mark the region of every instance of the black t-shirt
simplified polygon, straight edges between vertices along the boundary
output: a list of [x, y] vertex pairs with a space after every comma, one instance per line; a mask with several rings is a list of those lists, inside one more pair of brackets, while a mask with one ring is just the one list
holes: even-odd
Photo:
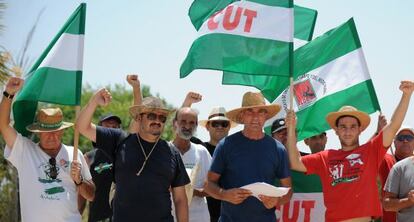
[[[114, 156], [115, 161], [114, 174], [115, 172], [116, 192], [114, 197], [113, 214], [114, 222], [140, 221], [147, 222], [157, 221], [162, 222], [166, 221], [172, 222], [173, 218], [171, 214], [171, 201], [169, 188], [183, 186], [190, 182], [180, 155], [178, 151], [170, 147], [167, 142], [163, 140], [159, 140], [148, 160], [140, 176], [136, 174], [142, 166], [145, 159], [136, 134], [130, 136], [122, 143], [117, 148], [116, 153], [115, 151], [118, 141], [122, 134], [122, 130], [99, 127], [97, 127], [96, 134], [96, 139], [97, 147]], [[149, 154], [154, 144], [147, 142], [141, 138], [141, 142], [146, 154]]]
[[109, 218], [112, 216], [112, 210], [109, 204], [109, 193], [111, 185], [113, 179], [112, 164], [112, 157], [104, 151], [99, 149], [95, 149], [85, 154], [88, 158], [90, 162], [90, 170], [92, 177], [92, 179], [96, 187], [94, 200], [89, 204], [89, 213], [88, 222], [94, 222]]
[[[221, 201], [209, 196], [207, 198], [208, 207], [210, 215], [211, 222], [217, 222], [220, 216], [221, 202]], [[204, 142], [202, 145], [206, 147], [212, 157], [213, 157], [214, 151], [216, 147], [208, 142]]]

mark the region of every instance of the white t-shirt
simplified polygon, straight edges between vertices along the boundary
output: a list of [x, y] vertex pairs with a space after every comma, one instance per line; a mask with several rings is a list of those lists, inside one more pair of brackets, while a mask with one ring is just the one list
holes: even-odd
[[[64, 145], [63, 144], [56, 158], [56, 166], [58, 169], [58, 175], [55, 180], [51, 179], [48, 175], [50, 167], [49, 161], [50, 157], [34, 142], [18, 134], [11, 150], [7, 145], [3, 155], [17, 168], [19, 177], [20, 200], [22, 221], [63, 222], [77, 222], [81, 221], [81, 216], [78, 210], [76, 185], [70, 176], [70, 165], [73, 159], [73, 147]], [[85, 160], [82, 153], [78, 151], [78, 159], [82, 165], [81, 173], [85, 180], [91, 180], [92, 178]]]
[[[189, 173], [198, 163], [197, 169], [197, 173], [195, 174], [195, 178], [190, 178], [193, 177], [189, 174], [189, 176], [194, 187], [194, 189], [202, 189], [205, 181], [207, 178], [207, 174], [211, 164], [212, 159], [208, 151], [204, 146], [196, 144], [191, 143], [190, 149], [183, 155], [181, 155], [184, 165]], [[189, 207], [189, 222], [210, 222], [210, 217], [207, 204], [206, 198], [204, 197], [193, 196], [191, 203]]]

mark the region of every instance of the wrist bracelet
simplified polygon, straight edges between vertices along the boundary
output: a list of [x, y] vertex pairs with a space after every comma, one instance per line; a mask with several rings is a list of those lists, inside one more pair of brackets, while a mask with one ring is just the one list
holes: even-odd
[[11, 100], [14, 98], [14, 95], [9, 94], [7, 91], [3, 91], [3, 96]]

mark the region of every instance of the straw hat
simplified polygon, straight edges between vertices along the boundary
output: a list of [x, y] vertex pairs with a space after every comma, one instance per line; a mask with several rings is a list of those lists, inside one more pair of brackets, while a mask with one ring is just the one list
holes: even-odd
[[34, 123], [26, 127], [27, 130], [34, 133], [47, 132], [52, 132], [64, 129], [73, 126], [73, 123], [65, 122], [63, 122], [63, 114], [60, 108], [46, 108], [44, 109], [40, 109], [37, 114], [37, 122]]
[[175, 110], [168, 109], [163, 103], [161, 99], [155, 97], [149, 96], [151, 97], [146, 97], [142, 100], [142, 104], [140, 105], [131, 106], [129, 109], [129, 112], [132, 118], [136, 119], [135, 118], [142, 113], [155, 112], [160, 112], [166, 114], [164, 115], [168, 115], [174, 111]]
[[209, 115], [207, 120], [201, 120], [199, 121], [199, 125], [206, 127], [207, 123], [210, 121], [229, 121], [230, 123], [230, 128], [237, 126], [237, 124], [226, 117], [226, 111], [224, 107], [214, 107], [211, 111]]
[[357, 110], [355, 107], [351, 106], [342, 106], [337, 112], [333, 112], [329, 113], [326, 117], [326, 120], [331, 127], [332, 129], [336, 128], [336, 123], [337, 119], [343, 116], [350, 116], [354, 117], [358, 119], [361, 125], [360, 126], [363, 132], [366, 129], [370, 122], [370, 118], [368, 114], [364, 112]]
[[227, 112], [226, 116], [231, 120], [237, 123], [243, 124], [240, 119], [240, 113], [245, 110], [247, 109], [254, 108], [266, 109], [268, 114], [267, 119], [269, 119], [276, 115], [280, 110], [280, 106], [276, 104], [274, 104], [266, 105], [265, 99], [261, 93], [248, 92], [244, 94], [242, 102], [242, 107], [240, 108], [234, 109], [228, 112]]

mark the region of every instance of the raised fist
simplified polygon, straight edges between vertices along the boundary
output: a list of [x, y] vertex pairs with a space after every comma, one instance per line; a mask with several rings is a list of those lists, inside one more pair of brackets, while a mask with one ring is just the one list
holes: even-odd
[[98, 105], [102, 106], [106, 106], [111, 102], [112, 98], [111, 93], [105, 88], [103, 88], [96, 92], [92, 99]]
[[130, 85], [134, 88], [135, 87], [140, 87], [140, 82], [138, 78], [138, 75], [132, 74], [128, 75], [127, 75], [126, 79], [129, 85]]
[[11, 77], [8, 81], [6, 85], [5, 91], [9, 94], [11, 95], [15, 95], [22, 87], [24, 82], [24, 80], [18, 77]]

